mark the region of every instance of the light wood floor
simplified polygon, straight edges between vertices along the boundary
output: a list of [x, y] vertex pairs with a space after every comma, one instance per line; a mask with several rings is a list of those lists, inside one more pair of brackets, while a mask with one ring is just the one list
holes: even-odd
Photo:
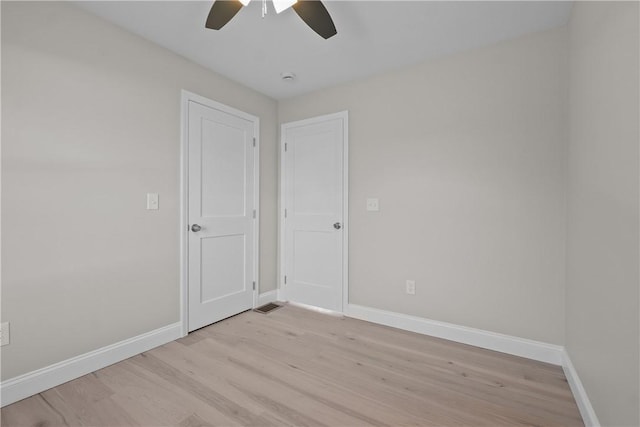
[[113, 426], [250, 426], [414, 426], [583, 425], [577, 407], [560, 367], [350, 319], [329, 316], [290, 306], [265, 314], [247, 312], [195, 332], [186, 337], [80, 378], [6, 407], [1, 412], [2, 426], [45, 426], [68, 425]]

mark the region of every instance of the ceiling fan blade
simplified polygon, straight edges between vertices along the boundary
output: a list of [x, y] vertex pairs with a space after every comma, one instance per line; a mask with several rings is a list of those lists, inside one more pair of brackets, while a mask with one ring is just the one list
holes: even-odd
[[231, 20], [244, 5], [238, 0], [215, 0], [207, 18], [205, 27], [209, 29], [219, 30]]
[[337, 31], [332, 19], [327, 10], [320, 0], [300, 0], [292, 6], [295, 11], [306, 24], [318, 34], [325, 39], [327, 39], [337, 34]]

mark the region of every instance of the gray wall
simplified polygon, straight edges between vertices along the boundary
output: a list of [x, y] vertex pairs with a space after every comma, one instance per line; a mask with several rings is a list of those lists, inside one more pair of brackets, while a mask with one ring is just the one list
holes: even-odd
[[[180, 89], [186, 89], [261, 117], [261, 282], [263, 290], [275, 288], [276, 202], [276, 101], [237, 84], [82, 11], [69, 3], [2, 3], [2, 320], [11, 322], [11, 345], [2, 348], [2, 379], [6, 379], [166, 325], [179, 320], [179, 262], [178, 249], [180, 106]], [[145, 193], [160, 192], [160, 211], [145, 211]]]
[[639, 426], [639, 336], [639, 226], [639, 109], [639, 11], [637, 2], [575, 2], [570, 22], [570, 113], [567, 267], [566, 323], [566, 347], [602, 424], [608, 426]]
[[[567, 42], [565, 29], [558, 29], [467, 52], [349, 84], [279, 102], [279, 121], [286, 122], [347, 109], [350, 115], [350, 243], [350, 302], [362, 305], [558, 344], [564, 343], [565, 182]], [[380, 198], [380, 212], [367, 212], [364, 205], [368, 196]], [[405, 295], [405, 279], [416, 279], [416, 296]]]

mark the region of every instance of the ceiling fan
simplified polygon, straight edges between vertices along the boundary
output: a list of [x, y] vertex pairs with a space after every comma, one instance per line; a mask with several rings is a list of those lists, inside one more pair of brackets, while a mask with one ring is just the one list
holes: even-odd
[[[320, 0], [273, 0], [273, 4], [277, 14], [291, 6], [301, 19], [313, 30], [323, 38], [326, 39], [338, 34], [332, 19], [327, 10]], [[231, 20], [243, 6], [247, 6], [251, 0], [215, 0], [207, 18], [205, 27], [210, 29], [219, 30]], [[266, 13], [266, 0], [262, 0], [262, 8], [263, 18]]]

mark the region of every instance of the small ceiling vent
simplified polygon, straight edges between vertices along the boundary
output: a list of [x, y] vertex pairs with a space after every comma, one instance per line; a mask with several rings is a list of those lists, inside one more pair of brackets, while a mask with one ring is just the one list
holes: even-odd
[[296, 77], [294, 73], [290, 72], [282, 72], [281, 75], [282, 80], [288, 82], [293, 81], [295, 78]]

